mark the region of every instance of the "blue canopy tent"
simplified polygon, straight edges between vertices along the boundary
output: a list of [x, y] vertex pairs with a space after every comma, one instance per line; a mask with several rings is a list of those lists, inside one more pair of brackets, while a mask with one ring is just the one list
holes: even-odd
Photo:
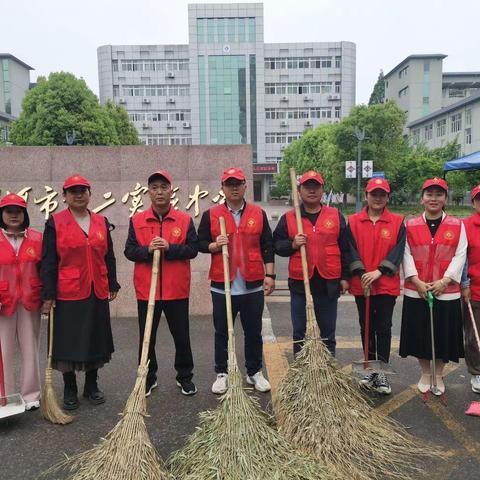
[[449, 171], [458, 170], [469, 170], [480, 169], [480, 150], [471, 154], [449, 161], [445, 162], [443, 169], [445, 173]]

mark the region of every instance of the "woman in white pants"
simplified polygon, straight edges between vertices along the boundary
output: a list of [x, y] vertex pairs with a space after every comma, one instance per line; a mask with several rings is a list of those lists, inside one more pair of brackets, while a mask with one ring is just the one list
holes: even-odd
[[14, 358], [17, 342], [21, 353], [21, 379], [20, 392], [25, 401], [27, 410], [35, 410], [39, 408], [40, 394], [39, 347], [40, 317], [40, 298], [41, 282], [39, 276], [39, 269], [42, 247], [42, 234], [30, 228], [26, 201], [16, 194], [7, 194], [0, 202], [0, 338], [3, 363], [6, 395], [15, 393]]

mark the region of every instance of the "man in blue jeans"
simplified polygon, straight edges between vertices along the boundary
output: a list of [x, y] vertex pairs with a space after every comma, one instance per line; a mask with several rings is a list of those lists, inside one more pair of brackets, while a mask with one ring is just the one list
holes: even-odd
[[348, 289], [349, 268], [348, 255], [348, 241], [345, 218], [336, 209], [322, 204], [321, 200], [324, 192], [324, 180], [320, 174], [312, 170], [302, 175], [299, 182], [298, 191], [301, 201], [301, 215], [304, 234], [298, 234], [294, 208], [281, 217], [273, 235], [276, 254], [285, 257], [290, 257], [288, 283], [291, 294], [291, 313], [293, 329], [294, 356], [301, 350], [306, 328], [306, 302], [300, 252], [301, 244], [306, 246], [308, 270], [316, 317], [322, 338], [331, 354], [335, 355], [336, 342], [335, 337], [338, 297]]

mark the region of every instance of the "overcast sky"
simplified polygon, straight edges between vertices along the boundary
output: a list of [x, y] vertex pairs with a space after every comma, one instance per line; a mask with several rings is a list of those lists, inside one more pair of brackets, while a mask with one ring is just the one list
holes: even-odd
[[[386, 73], [405, 57], [413, 53], [443, 53], [449, 55], [444, 61], [444, 71], [480, 71], [480, 4], [479, 0], [435, 1], [413, 0], [264, 0], [265, 42], [293, 42], [352, 41], [357, 44], [357, 103], [367, 103], [380, 69]], [[32, 82], [39, 75], [46, 75], [50, 72], [64, 70], [84, 78], [93, 91], [98, 94], [98, 83], [96, 50], [99, 45], [110, 44], [188, 44], [187, 3], [208, 3], [196, 1], [176, 0], [67, 0], [0, 0], [0, 52], [13, 54], [34, 68]], [[237, 3], [211, 1], [210, 3]]]

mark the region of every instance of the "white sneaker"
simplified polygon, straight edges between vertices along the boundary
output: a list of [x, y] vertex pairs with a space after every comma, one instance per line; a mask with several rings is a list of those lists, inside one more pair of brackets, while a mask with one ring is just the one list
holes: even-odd
[[38, 401], [34, 401], [30, 402], [26, 402], [25, 405], [25, 409], [28, 411], [32, 411], [36, 410], [40, 408], [40, 402]]
[[211, 389], [212, 393], [217, 394], [217, 395], [224, 394], [227, 390], [227, 383], [228, 375], [225, 373], [219, 373], [214, 383], [213, 384]]
[[472, 391], [476, 393], [480, 393], [480, 375], [473, 375], [471, 379], [471, 381]]
[[267, 392], [271, 390], [271, 386], [267, 379], [265, 379], [261, 370], [252, 376], [248, 376], [247, 374], [246, 380], [248, 384], [253, 385], [256, 390], [262, 392]]

